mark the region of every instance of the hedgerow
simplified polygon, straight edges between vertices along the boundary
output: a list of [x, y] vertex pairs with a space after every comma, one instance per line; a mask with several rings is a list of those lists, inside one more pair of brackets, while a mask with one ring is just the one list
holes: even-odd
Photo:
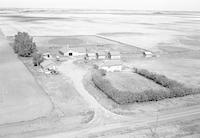
[[164, 90], [155, 90], [151, 89], [140, 92], [121, 91], [112, 86], [111, 82], [108, 80], [104, 78], [105, 74], [106, 73], [102, 73], [102, 70], [94, 70], [92, 74], [92, 80], [96, 87], [100, 89], [103, 92], [110, 98], [119, 104], [125, 104], [137, 102], [160, 101], [158, 100], [160, 100], [168, 98], [181, 97], [192, 94], [195, 94], [200, 92], [200, 89], [192, 88], [188, 88], [186, 87], [182, 84], [168, 78], [162, 75], [152, 73], [146, 70], [141, 70], [137, 69], [136, 72], [137, 73], [147, 78], [152, 80], [158, 84], [163, 86], [164, 87], [168, 89]]
[[152, 80], [156, 83], [163, 86], [164, 87], [171, 89], [172, 88], [177, 87], [181, 88], [179, 87], [184, 87], [184, 85], [174, 80], [172, 80], [163, 75], [158, 74], [147, 71], [149, 70], [141, 69], [135, 69], [135, 73], [136, 73], [142, 76]]

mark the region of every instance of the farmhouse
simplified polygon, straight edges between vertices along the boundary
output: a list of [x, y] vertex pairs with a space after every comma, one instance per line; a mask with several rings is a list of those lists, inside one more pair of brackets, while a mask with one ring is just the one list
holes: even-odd
[[143, 53], [144, 57], [153, 57], [153, 53], [149, 51], [144, 51]]
[[86, 53], [86, 49], [82, 47], [78, 47], [74, 48], [63, 48], [59, 50], [59, 53], [64, 56], [75, 56], [73, 57], [80, 56], [84, 56]]
[[105, 60], [104, 63], [103, 63], [99, 65], [99, 69], [103, 69], [109, 72], [122, 71], [122, 62], [119, 60]]

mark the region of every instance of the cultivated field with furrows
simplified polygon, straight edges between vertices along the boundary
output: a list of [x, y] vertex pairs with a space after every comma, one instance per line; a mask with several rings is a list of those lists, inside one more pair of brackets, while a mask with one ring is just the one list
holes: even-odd
[[[199, 137], [199, 114], [200, 94], [190, 94], [184, 97], [176, 96], [140, 102], [140, 99], [130, 103], [120, 104], [96, 85], [93, 80], [93, 72], [94, 68], [93, 63], [101, 64], [105, 60], [95, 61], [86, 61], [82, 58], [70, 57], [65, 57], [64, 60], [56, 61], [57, 56], [63, 57], [58, 52], [61, 48], [66, 47], [76, 48], [81, 47], [93, 52], [100, 51], [120, 51], [123, 65], [129, 69], [118, 72], [108, 72], [102, 78], [101, 82], [109, 82], [110, 86], [119, 92], [131, 92], [133, 96], [138, 93], [156, 91], [157, 94], [164, 91], [168, 92], [168, 88], [162, 86], [168, 79], [181, 85], [177, 87], [173, 87], [173, 92], [183, 90], [181, 86], [190, 90], [198, 90], [200, 82], [200, 46], [200, 29], [200, 12], [178, 12], [175, 14], [172, 12], [162, 12], [159, 14], [149, 11], [148, 13], [140, 11], [137, 15], [133, 10], [130, 14], [122, 13], [110, 13], [107, 11], [101, 11], [97, 14], [93, 11], [88, 11], [78, 12], [74, 11], [36, 10], [25, 11], [16, 9], [12, 10], [3, 11], [0, 15], [0, 27], [3, 33], [0, 38], [1, 42], [0, 57], [1, 64], [0, 69], [0, 137], [14, 137], [25, 138], [29, 137], [48, 138], [66, 137], [75, 138], [83, 138], [103, 137], [101, 138], [122, 137], [128, 138], [131, 137], [160, 137]], [[44, 53], [49, 52], [52, 56], [59, 74], [55, 75], [45, 74], [41, 67], [34, 67], [32, 61], [32, 57], [19, 57], [14, 54], [9, 44], [13, 42], [12, 37], [7, 40], [3, 35], [8, 36], [14, 36], [18, 31], [27, 32], [31, 35], [36, 43], [39, 52]], [[150, 72], [160, 74], [160, 76], [149, 74], [154, 79], [137, 74], [133, 69], [146, 69]], [[147, 58], [142, 55], [143, 50], [152, 51], [155, 56]], [[165, 81], [155, 82], [164, 76], [166, 76]], [[151, 93], [149, 98], [160, 97]], [[116, 97], [119, 99], [124, 96]]]

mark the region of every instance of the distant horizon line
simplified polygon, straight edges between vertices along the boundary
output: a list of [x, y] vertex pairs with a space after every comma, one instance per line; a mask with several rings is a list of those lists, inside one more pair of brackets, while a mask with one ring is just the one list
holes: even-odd
[[30, 9], [41, 10], [45, 10], [49, 9], [54, 10], [78, 10], [76, 11], [80, 10], [81, 12], [81, 10], [96, 11], [107, 11], [105, 10], [110, 11], [155, 11], [170, 12], [200, 12], [200, 10], [159, 10], [161, 9], [156, 10], [152, 10], [148, 9], [149, 10], [134, 9], [116, 9], [118, 8], [112, 9], [113, 8], [109, 9], [100, 9], [84, 8], [31, 8], [25, 7], [27, 8], [21, 7], [0, 7], [0, 9]]

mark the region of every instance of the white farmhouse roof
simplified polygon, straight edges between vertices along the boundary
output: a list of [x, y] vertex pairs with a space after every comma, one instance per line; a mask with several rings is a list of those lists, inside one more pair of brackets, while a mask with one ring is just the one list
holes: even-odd
[[51, 53], [47, 52], [42, 54], [45, 56], [46, 55], [51, 55], [49, 54]]
[[149, 55], [153, 55], [153, 53], [149, 51], [144, 51], [144, 54]]

